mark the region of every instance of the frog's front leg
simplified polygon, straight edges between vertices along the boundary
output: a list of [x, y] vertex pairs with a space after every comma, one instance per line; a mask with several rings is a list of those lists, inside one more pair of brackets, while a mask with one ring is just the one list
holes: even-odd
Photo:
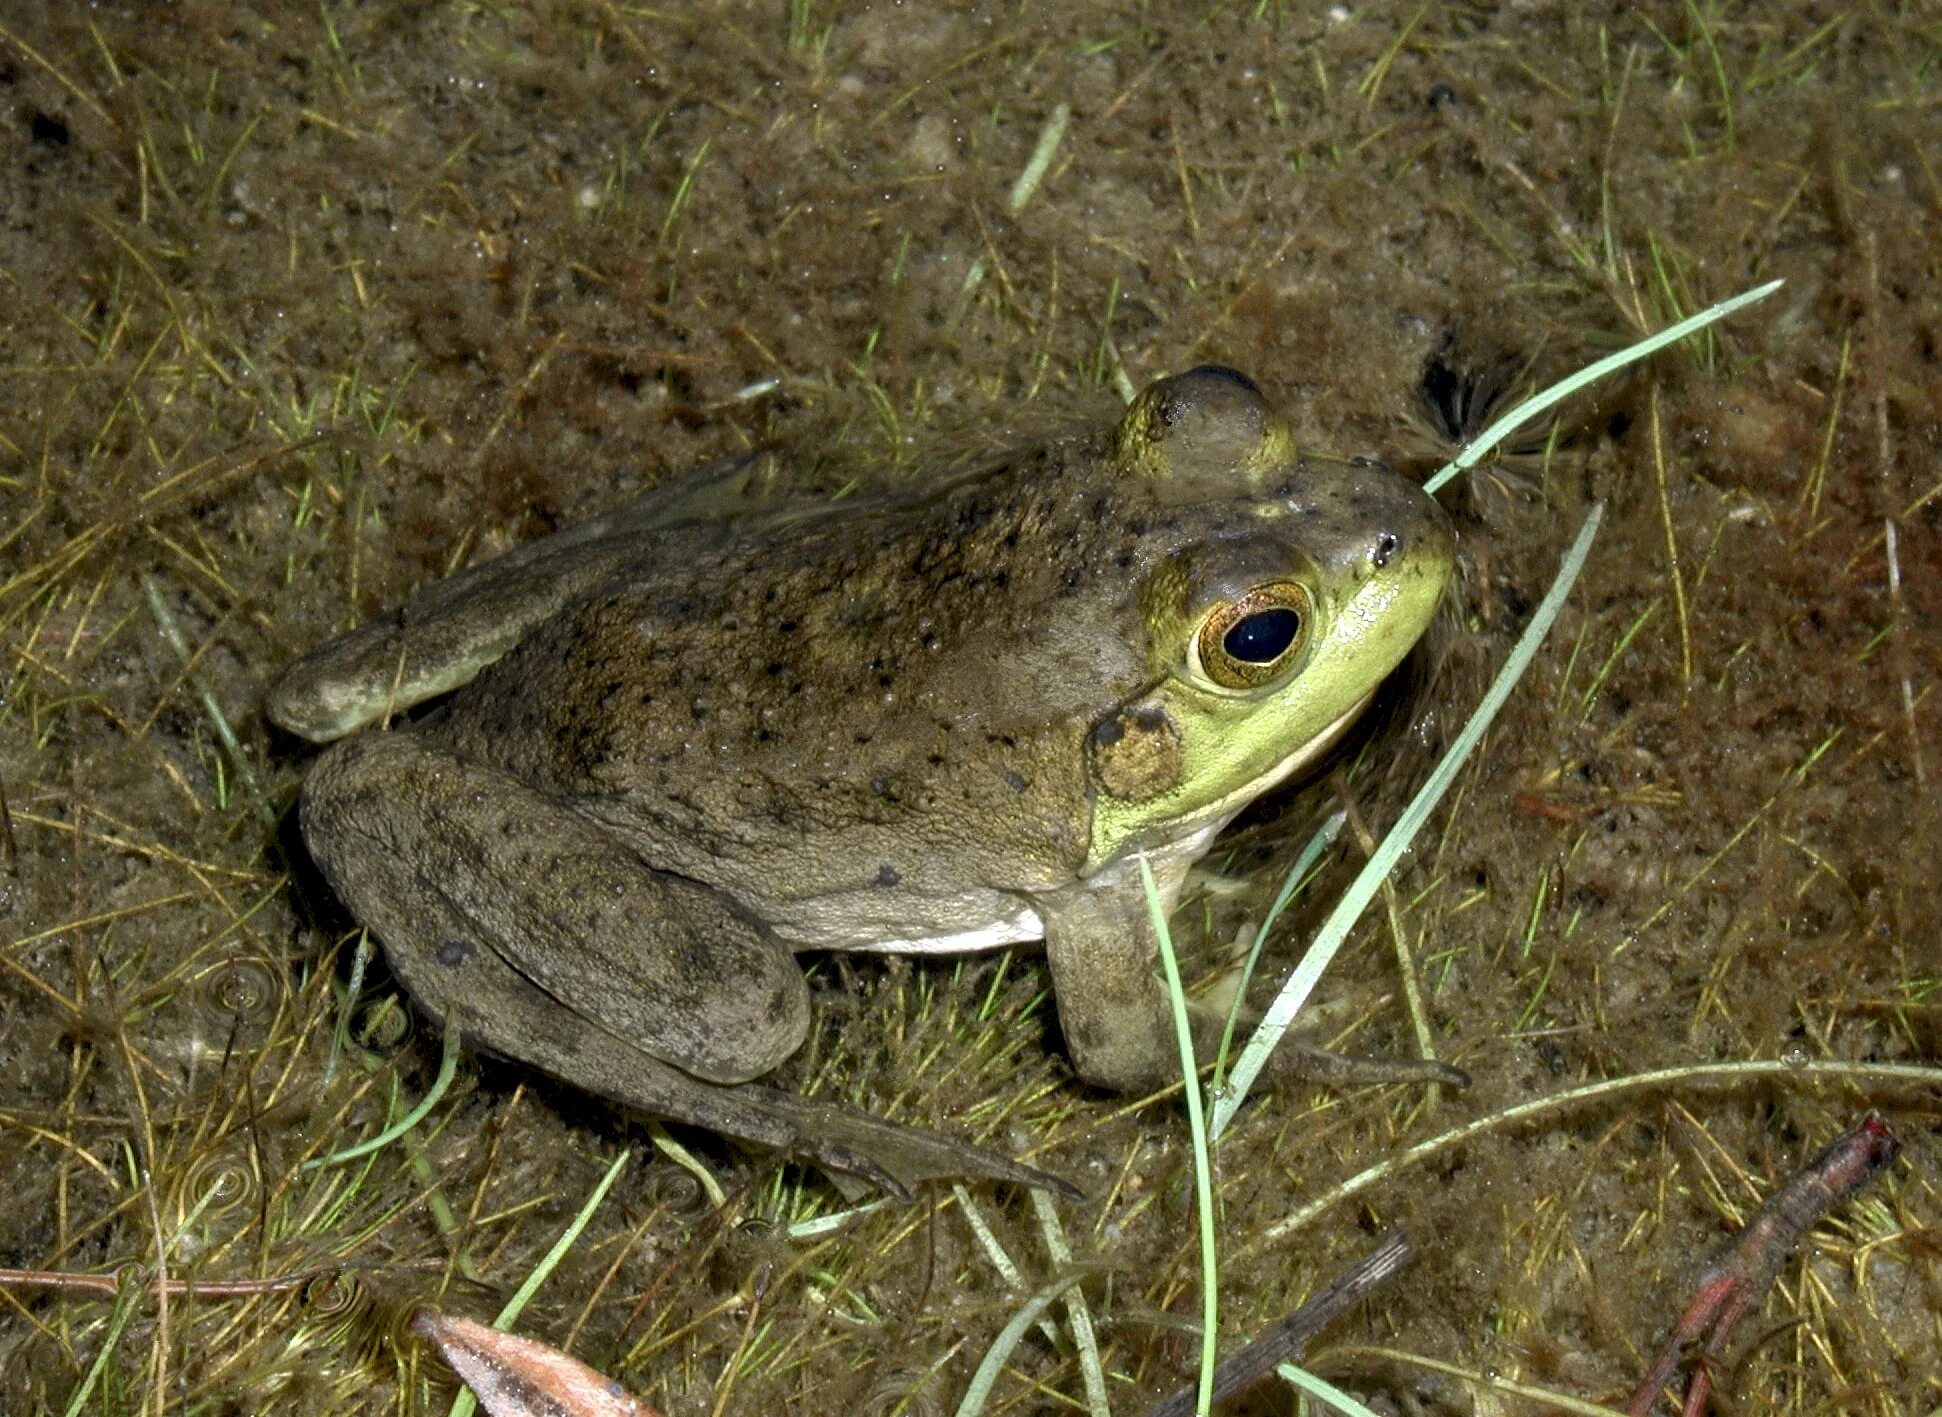
[[362, 735], [334, 748], [314, 769], [304, 789], [300, 816], [310, 850], [354, 914], [380, 937], [397, 974], [426, 1010], [475, 1042], [618, 1102], [858, 1173], [898, 1193], [931, 1177], [983, 1176], [1070, 1191], [1053, 1177], [963, 1143], [742, 1082], [774, 1068], [800, 1045], [809, 1023], [807, 987], [789, 949], [713, 890], [650, 868], [593, 822], [498, 770], [465, 761], [408, 733]]
[[[1158, 944], [1144, 890], [1122, 882], [1117, 888], [1082, 887], [1039, 902], [1061, 1023], [1076, 1072], [1088, 1083], [1121, 1092], [1147, 1092], [1181, 1080], [1178, 1043], [1160, 972]], [[1274, 1075], [1338, 1087], [1386, 1083], [1470, 1085], [1464, 1071], [1435, 1060], [1347, 1056], [1294, 1040], [1282, 1040], [1273, 1065]], [[1225, 1024], [1224, 1012], [1190, 1001], [1188, 1015], [1199, 1067], [1211, 1063]], [[1161, 871], [1162, 904], [1171, 909], [1170, 877]]]
[[1122, 1093], [1146, 1092], [1180, 1080], [1179, 1052], [1159, 971], [1158, 947], [1146, 900], [1138, 886], [1109, 888], [1083, 883], [1037, 901], [1045, 929], [1046, 947], [1062, 1031], [1075, 1070], [1088, 1084]]

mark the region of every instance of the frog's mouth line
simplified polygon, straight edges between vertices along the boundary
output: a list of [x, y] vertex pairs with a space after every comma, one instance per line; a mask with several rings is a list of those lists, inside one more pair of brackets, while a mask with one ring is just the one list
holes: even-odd
[[1185, 819], [1181, 825], [1191, 828], [1215, 819], [1223, 826], [1247, 804], [1323, 756], [1334, 747], [1375, 697], [1377, 689], [1373, 688], [1300, 749], [1284, 758], [1269, 770]]

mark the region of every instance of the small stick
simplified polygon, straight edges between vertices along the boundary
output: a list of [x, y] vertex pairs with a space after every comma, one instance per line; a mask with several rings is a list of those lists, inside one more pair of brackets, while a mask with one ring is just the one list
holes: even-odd
[[[1271, 1373], [1279, 1364], [1297, 1358], [1309, 1339], [1413, 1262], [1415, 1253], [1406, 1233], [1399, 1231], [1389, 1236], [1381, 1245], [1251, 1343], [1220, 1361], [1214, 1371], [1213, 1398], [1216, 1402], [1245, 1389]], [[1196, 1386], [1190, 1384], [1179, 1389], [1151, 1409], [1146, 1417], [1189, 1417], [1195, 1410]]]
[[12, 820], [7, 801], [4, 783], [0, 781], [0, 910], [4, 910], [10, 902], [14, 881], [17, 875], [17, 849]]
[[[322, 1266], [278, 1276], [240, 1280], [199, 1280], [188, 1278], [152, 1278], [139, 1282], [152, 1293], [183, 1297], [221, 1298], [253, 1296], [303, 1287], [317, 1278], [339, 1272], [337, 1266]], [[21, 1269], [0, 1269], [0, 1286], [55, 1289], [109, 1295], [119, 1294], [124, 1286], [121, 1273], [99, 1274]]]
[[1701, 1276], [1697, 1293], [1680, 1318], [1648, 1373], [1626, 1404], [1627, 1417], [1647, 1417], [1658, 1396], [1675, 1375], [1686, 1351], [1704, 1340], [1682, 1410], [1686, 1417], [1704, 1413], [1712, 1392], [1711, 1366], [1719, 1359], [1739, 1322], [1760, 1300], [1807, 1231], [1832, 1207], [1855, 1194], [1900, 1153], [1900, 1142], [1873, 1110], [1785, 1182]]

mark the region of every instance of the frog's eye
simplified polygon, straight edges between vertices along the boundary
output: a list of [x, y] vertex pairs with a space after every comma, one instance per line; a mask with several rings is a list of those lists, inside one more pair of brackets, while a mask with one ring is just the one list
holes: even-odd
[[1255, 586], [1236, 599], [1219, 604], [1205, 619], [1195, 641], [1197, 664], [1206, 677], [1225, 689], [1249, 689], [1271, 682], [1284, 671], [1303, 645], [1308, 627], [1310, 604], [1308, 593], [1297, 583], [1278, 581]]

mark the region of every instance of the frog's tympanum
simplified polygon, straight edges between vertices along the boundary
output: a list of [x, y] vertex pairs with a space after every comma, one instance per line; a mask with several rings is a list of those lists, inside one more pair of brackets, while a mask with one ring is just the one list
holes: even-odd
[[1147, 387], [1111, 433], [1029, 451], [913, 495], [841, 501], [738, 519], [701, 516], [664, 491], [451, 578], [297, 663], [270, 691], [270, 716], [307, 739], [332, 741], [434, 696], [459, 691], [404, 730], [358, 733], [320, 758], [301, 795], [302, 832], [324, 872], [420, 1002], [471, 1040], [618, 1101], [863, 1174], [896, 1191], [924, 1177], [970, 1174], [1060, 1187], [1053, 1177], [977, 1148], [755, 1084], [803, 1042], [811, 1011], [795, 951], [962, 952], [1044, 939], [1066, 1046], [1081, 1079], [1117, 1091], [1158, 1085], [1178, 1068], [1137, 861], [1147, 860], [1169, 909], [1215, 833], [1249, 801], [1312, 762], [1339, 736], [1428, 625], [1453, 565], [1452, 533], [1422, 489], [1381, 466], [1306, 457], [1251, 380], [1206, 366]]

